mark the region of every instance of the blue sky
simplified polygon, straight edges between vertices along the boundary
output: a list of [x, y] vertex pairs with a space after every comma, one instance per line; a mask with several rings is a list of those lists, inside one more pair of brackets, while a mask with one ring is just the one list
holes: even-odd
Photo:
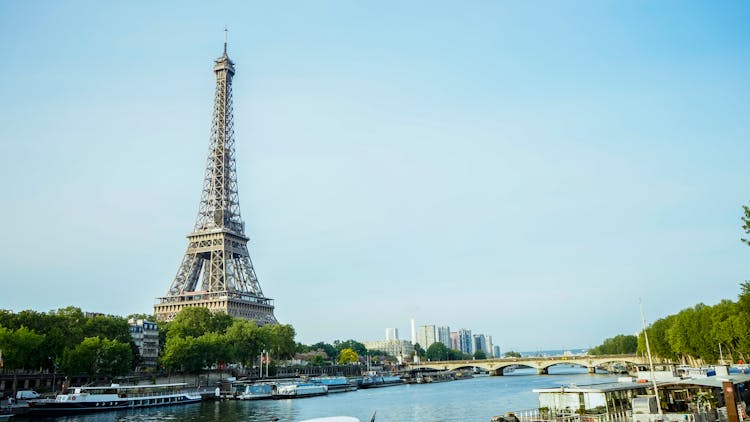
[[590, 347], [607, 337], [640, 329], [639, 297], [650, 321], [696, 304], [736, 298], [739, 282], [749, 279], [750, 249], [740, 243], [741, 205], [750, 202], [748, 176], [750, 116], [750, 7], [747, 2], [343, 2], [227, 2], [212, 6], [202, 2], [5, 2], [0, 3], [0, 176], [0, 220], [5, 222], [0, 250], [0, 308], [49, 310], [70, 305], [119, 315], [152, 311], [154, 298], [167, 292], [196, 215], [207, 150], [214, 85], [211, 61], [221, 54], [224, 25], [229, 27], [229, 54], [237, 66], [234, 90], [240, 200], [251, 252], [264, 294], [275, 299], [277, 318], [296, 327], [299, 342], [382, 339], [385, 327], [397, 327], [407, 339], [410, 319], [490, 334], [503, 350]]

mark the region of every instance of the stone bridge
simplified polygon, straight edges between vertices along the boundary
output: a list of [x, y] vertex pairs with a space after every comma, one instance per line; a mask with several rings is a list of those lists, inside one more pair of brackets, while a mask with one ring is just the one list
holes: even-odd
[[489, 371], [491, 375], [503, 375], [503, 369], [509, 367], [527, 367], [536, 369], [538, 374], [548, 374], [549, 367], [556, 365], [576, 365], [588, 368], [588, 373], [594, 373], [596, 368], [602, 366], [613, 363], [626, 363], [638, 366], [648, 365], [648, 358], [636, 355], [586, 355], [584, 356], [527, 357], [515, 358], [496, 358], [481, 360], [431, 361], [408, 365], [409, 370], [427, 369], [442, 370], [452, 370], [475, 367]]

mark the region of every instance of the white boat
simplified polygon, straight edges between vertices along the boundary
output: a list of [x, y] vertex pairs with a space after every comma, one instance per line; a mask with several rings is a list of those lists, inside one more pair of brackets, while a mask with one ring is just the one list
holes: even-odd
[[328, 388], [324, 385], [317, 385], [310, 383], [293, 383], [295, 384], [290, 384], [278, 386], [273, 397], [274, 399], [297, 398], [319, 396], [328, 394]]
[[237, 395], [237, 399], [244, 400], [256, 400], [269, 399], [273, 398], [274, 392], [276, 386], [272, 384], [265, 383], [256, 384], [246, 385], [244, 391]]
[[201, 395], [196, 391], [187, 391], [187, 384], [181, 383], [177, 384], [168, 384], [125, 386], [114, 384], [104, 387], [74, 387], [67, 389], [65, 393], [57, 395], [54, 399], [37, 400], [29, 401], [28, 414], [36, 416], [58, 416], [71, 414], [90, 413], [123, 409], [194, 403], [201, 401]]

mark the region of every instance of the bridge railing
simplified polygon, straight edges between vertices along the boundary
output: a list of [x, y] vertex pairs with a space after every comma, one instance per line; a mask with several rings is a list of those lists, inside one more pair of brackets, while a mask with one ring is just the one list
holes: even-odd
[[492, 421], [516, 422], [510, 415], [511, 413], [520, 422], [629, 422], [633, 420], [630, 411], [614, 412], [599, 414], [558, 413], [546, 411], [541, 411], [538, 409], [529, 409], [506, 413], [506, 417], [497, 416], [492, 418]]

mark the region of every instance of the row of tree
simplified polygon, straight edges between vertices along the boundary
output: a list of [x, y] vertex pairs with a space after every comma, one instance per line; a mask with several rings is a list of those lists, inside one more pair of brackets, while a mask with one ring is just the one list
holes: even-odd
[[[707, 363], [716, 363], [722, 359], [730, 361], [747, 361], [750, 357], [750, 280], [740, 284], [740, 292], [737, 302], [724, 300], [712, 306], [701, 303], [655, 321], [646, 330], [652, 355], [672, 360], [681, 361], [692, 364]], [[638, 337], [621, 335], [607, 340], [601, 345], [590, 350], [589, 354], [612, 354], [637, 352], [646, 353], [646, 339], [642, 331]], [[741, 229], [750, 236], [750, 207], [742, 205], [743, 212]], [[740, 238], [742, 242], [750, 246], [750, 238]]]
[[[693, 364], [698, 363], [717, 363], [722, 357], [729, 361], [748, 360], [750, 356], [750, 282], [743, 282], [741, 286], [741, 291], [738, 301], [724, 300], [712, 307], [701, 303], [691, 308], [685, 309], [676, 314], [659, 319], [648, 327], [647, 332], [652, 355]], [[638, 339], [638, 351], [643, 354], [646, 350], [645, 338], [642, 332]]]
[[94, 375], [118, 376], [128, 373], [141, 359], [138, 351], [131, 339], [128, 322], [125, 318], [105, 315], [87, 316], [78, 308], [68, 307], [45, 313], [28, 310], [17, 313], [0, 311], [0, 350], [2, 350], [2, 367], [10, 369], [24, 369], [61, 370], [69, 374], [85, 372]]
[[267, 351], [274, 360], [292, 358], [296, 350], [295, 331], [291, 325], [276, 324], [259, 327], [252, 321], [232, 317], [224, 313], [212, 313], [206, 307], [184, 308], [173, 321], [160, 325], [160, 334], [164, 337], [161, 363], [165, 368], [189, 373], [199, 373], [205, 369], [230, 363], [236, 363], [251, 367], [257, 360], [263, 351]]

